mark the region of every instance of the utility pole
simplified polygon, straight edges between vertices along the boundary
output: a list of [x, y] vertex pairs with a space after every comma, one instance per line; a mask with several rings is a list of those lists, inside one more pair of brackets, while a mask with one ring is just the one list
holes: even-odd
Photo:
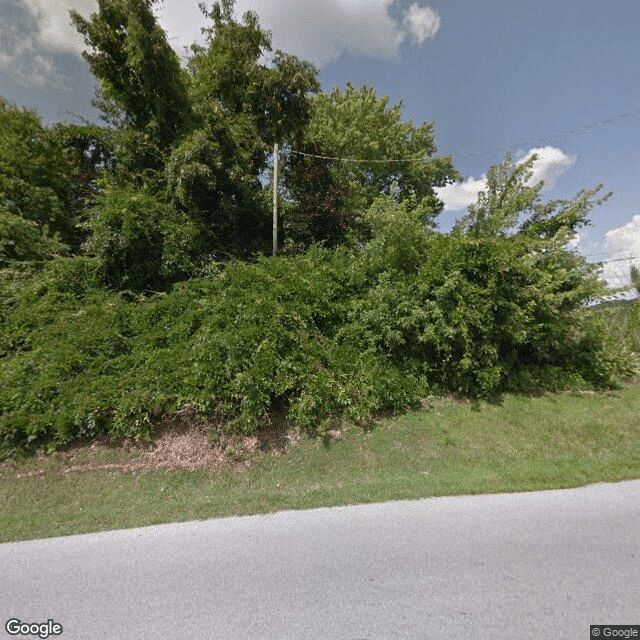
[[273, 255], [275, 256], [277, 252], [278, 242], [278, 144], [274, 143], [273, 160]]

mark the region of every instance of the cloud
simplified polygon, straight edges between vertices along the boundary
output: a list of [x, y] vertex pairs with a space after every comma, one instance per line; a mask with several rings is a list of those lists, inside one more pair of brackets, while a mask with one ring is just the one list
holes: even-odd
[[87, 13], [95, 9], [96, 4], [95, 0], [3, 0], [2, 17], [0, 24], [0, 71], [4, 72], [17, 84], [38, 89], [54, 88], [66, 89], [66, 82], [62, 75], [56, 68], [54, 61], [54, 54], [65, 53], [79, 54], [83, 45], [83, 39], [70, 24], [68, 12], [72, 5]]
[[404, 22], [411, 34], [413, 41], [422, 46], [423, 42], [436, 34], [440, 27], [440, 17], [429, 7], [420, 7], [417, 3], [413, 3], [408, 9], [405, 14]]
[[[254, 11], [258, 14], [262, 27], [272, 32], [274, 49], [281, 49], [322, 67], [337, 59], [345, 50], [356, 55], [392, 60], [398, 55], [400, 45], [410, 36], [414, 44], [421, 45], [438, 31], [441, 21], [433, 9], [414, 3], [408, 7], [398, 7], [398, 0], [295, 0], [236, 0], [236, 17], [240, 18], [246, 11]], [[200, 29], [203, 25], [203, 17], [198, 10], [196, 1], [167, 0], [159, 9], [161, 25], [178, 40], [173, 43], [180, 54], [192, 41], [201, 40]]]
[[618, 253], [628, 251], [636, 255], [640, 255], [640, 215], [635, 215], [631, 221], [625, 225], [611, 230], [606, 233], [605, 239], [607, 250]]
[[[516, 164], [521, 164], [530, 158], [534, 153], [538, 156], [532, 168], [533, 174], [527, 184], [535, 184], [542, 180], [544, 184], [544, 189], [550, 189], [561, 175], [576, 161], [576, 157], [567, 155], [559, 149], [554, 147], [532, 148], [528, 153], [518, 160]], [[463, 181], [442, 187], [435, 190], [438, 196], [444, 203], [444, 211], [456, 211], [465, 209], [476, 201], [478, 193], [486, 188], [486, 174], [479, 179], [471, 177]]]
[[577, 253], [581, 253], [581, 243], [583, 239], [582, 234], [576, 233], [572, 239], [567, 243], [565, 247], [567, 251], [572, 251]]
[[76, 9], [81, 15], [86, 16], [93, 12], [97, 11], [97, 0], [22, 0], [25, 6], [38, 21], [38, 43], [42, 48], [53, 52], [74, 53], [80, 53], [84, 48], [83, 36], [72, 26], [69, 15], [70, 8]]
[[[440, 28], [440, 19], [433, 9], [415, 2], [406, 8], [401, 0], [298, 0], [236, 0], [237, 18], [250, 10], [258, 12], [263, 28], [272, 31], [274, 48], [290, 52], [321, 67], [335, 60], [345, 51], [358, 55], [391, 60], [397, 57], [401, 44], [408, 39], [420, 46]], [[83, 38], [70, 23], [69, 11], [72, 7], [86, 17], [97, 10], [97, 0], [3, 0], [0, 28], [0, 69], [19, 84], [41, 88], [48, 86], [64, 88], [64, 79], [55, 69], [54, 58], [56, 54], [80, 54], [84, 48]], [[206, 21], [198, 8], [198, 0], [165, 0], [156, 6], [160, 24], [167, 30], [172, 45], [184, 58], [186, 48], [194, 41], [202, 41], [201, 30]]]
[[607, 253], [603, 267], [603, 276], [610, 285], [615, 287], [626, 286], [630, 283], [629, 269], [633, 264], [640, 268], [640, 215], [635, 215], [629, 223], [609, 231], [605, 235], [605, 246]]
[[444, 203], [444, 211], [454, 211], [463, 210], [476, 201], [478, 195], [486, 186], [486, 175], [476, 181], [472, 176], [463, 181], [447, 185], [447, 186], [435, 189], [437, 195]]
[[536, 154], [537, 158], [533, 166], [533, 174], [529, 182], [531, 184], [535, 184], [543, 180], [545, 189], [550, 189], [561, 175], [576, 161], [576, 156], [568, 156], [558, 148], [547, 146], [547, 147], [531, 149], [524, 157], [518, 160], [518, 164], [522, 164]]

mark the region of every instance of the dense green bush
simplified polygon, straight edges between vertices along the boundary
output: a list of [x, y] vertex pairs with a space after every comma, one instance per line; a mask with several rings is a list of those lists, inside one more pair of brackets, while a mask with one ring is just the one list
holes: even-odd
[[154, 291], [163, 290], [172, 283], [197, 275], [205, 264], [211, 260], [207, 247], [210, 230], [195, 218], [189, 216], [158, 196], [130, 185], [111, 186], [104, 189], [91, 213], [90, 224], [92, 231], [91, 241], [85, 247], [98, 258], [102, 280], [107, 286], [116, 289], [143, 291], [148, 290]]
[[0, 214], [0, 268], [15, 262], [36, 261], [43, 260], [78, 248], [81, 236], [77, 223], [80, 216], [81, 203], [80, 170], [77, 159], [65, 146], [64, 142], [51, 130], [44, 127], [39, 117], [34, 111], [17, 107], [0, 96]]
[[[378, 270], [379, 254], [369, 255], [368, 249], [332, 251], [316, 249], [302, 256], [263, 259], [255, 264], [231, 263], [223, 270], [179, 284], [169, 293], [147, 298], [106, 292], [99, 287], [100, 266], [96, 260], [78, 258], [56, 261], [13, 288], [3, 282], [2, 378], [0, 428], [4, 449], [67, 442], [83, 437], [146, 437], [154, 417], [189, 404], [236, 429], [250, 432], [277, 410], [310, 427], [325, 428], [340, 415], [362, 420], [379, 408], [401, 409], [430, 393], [449, 390], [484, 397], [514, 387], [514, 379], [536, 387], [550, 383], [549, 371], [555, 371], [555, 380], [580, 380], [583, 385], [607, 385], [613, 371], [601, 355], [602, 337], [595, 322], [584, 324], [588, 310], [557, 312], [555, 326], [545, 326], [550, 310], [526, 300], [525, 267], [515, 268], [508, 282], [491, 277], [508, 254], [496, 256], [495, 247], [509, 240], [486, 242], [433, 234], [425, 238], [423, 249], [432, 257], [412, 272]], [[509, 300], [509, 287], [523, 287], [519, 299]], [[477, 256], [470, 266], [469, 255]]]
[[[607, 387], [635, 370], [629, 341], [623, 349], [600, 311], [587, 306], [606, 291], [594, 267], [564, 248], [569, 227], [549, 213], [538, 217], [535, 234], [528, 225], [512, 233], [502, 233], [497, 225], [486, 225], [492, 232], [437, 234], [424, 225], [429, 212], [410, 200], [398, 204], [389, 195], [376, 200], [360, 221], [370, 239], [337, 249], [313, 248], [304, 254], [260, 259], [254, 263], [208, 264], [206, 275], [176, 284], [169, 292], [147, 296], [129, 291], [113, 292], [101, 287], [105, 263], [99, 258], [58, 258], [32, 274], [6, 270], [0, 279], [3, 331], [0, 346], [0, 434], [3, 450], [69, 442], [81, 437], [146, 437], [156, 416], [190, 405], [228, 428], [250, 432], [279, 412], [311, 428], [322, 430], [344, 416], [361, 422], [378, 409], [402, 409], [429, 394], [451, 391], [474, 397], [490, 397], [507, 390]], [[137, 228], [152, 224], [152, 202], [141, 195], [139, 212], [135, 206], [113, 214], [138, 247]], [[568, 207], [589, 207], [586, 199], [558, 205], [558, 215], [565, 215]]]
[[50, 233], [48, 227], [41, 227], [36, 222], [24, 218], [11, 212], [8, 208], [0, 204], [0, 267], [6, 267], [15, 263], [43, 261], [66, 252], [69, 247], [60, 241], [59, 235]]

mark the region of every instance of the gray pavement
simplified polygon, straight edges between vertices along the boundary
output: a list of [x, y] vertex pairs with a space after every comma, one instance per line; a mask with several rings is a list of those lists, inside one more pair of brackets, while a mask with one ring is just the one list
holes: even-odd
[[4, 625], [10, 617], [34, 624], [51, 620], [62, 625], [61, 639], [343, 639], [347, 640], [426, 639], [589, 639], [589, 624], [640, 624], [640, 480], [560, 491], [436, 498], [210, 520], [0, 545], [0, 637], [34, 638], [38, 636], [9, 636]]

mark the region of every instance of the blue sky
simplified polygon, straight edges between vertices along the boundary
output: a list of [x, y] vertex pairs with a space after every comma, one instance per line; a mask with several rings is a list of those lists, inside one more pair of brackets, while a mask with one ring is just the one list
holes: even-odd
[[[440, 229], [447, 230], [473, 199], [488, 168], [504, 158], [504, 148], [511, 147], [515, 158], [524, 157], [535, 148], [540, 157], [535, 176], [546, 180], [545, 198], [569, 198], [581, 189], [603, 183], [615, 195], [592, 213], [592, 226], [580, 232], [576, 248], [593, 260], [618, 260], [605, 264], [605, 278], [614, 285], [628, 282], [629, 257], [640, 256], [640, 66], [640, 2], [633, 0], [435, 0], [237, 0], [237, 11], [256, 10], [264, 27], [272, 31], [274, 46], [316, 63], [324, 91], [349, 82], [370, 85], [393, 101], [403, 100], [405, 118], [435, 123], [439, 153], [454, 154], [456, 165], [467, 181], [441, 192], [447, 208], [440, 220]], [[68, 111], [95, 118], [89, 104], [93, 89], [92, 77], [79, 55], [83, 42], [68, 24], [68, 9], [72, 7], [87, 15], [96, 8], [96, 0], [0, 0], [0, 94], [22, 105], [35, 107], [48, 122], [69, 119]], [[195, 0], [166, 0], [159, 8], [159, 17], [177, 51], [199, 38], [203, 20]]]

